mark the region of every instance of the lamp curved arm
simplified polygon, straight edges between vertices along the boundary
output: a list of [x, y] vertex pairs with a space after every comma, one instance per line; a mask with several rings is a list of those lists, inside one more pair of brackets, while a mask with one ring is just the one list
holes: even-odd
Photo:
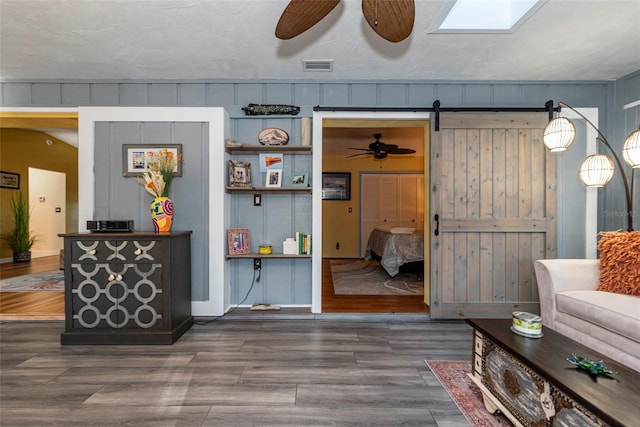
[[558, 102], [558, 106], [567, 108], [578, 114], [583, 119], [597, 132], [598, 136], [597, 140], [603, 143], [611, 153], [621, 174], [625, 192], [627, 211], [627, 231], [633, 231], [633, 212], [632, 195], [626, 173], [625, 173], [623, 165], [616, 153], [600, 130], [585, 116], [580, 112], [571, 106], [563, 102]]

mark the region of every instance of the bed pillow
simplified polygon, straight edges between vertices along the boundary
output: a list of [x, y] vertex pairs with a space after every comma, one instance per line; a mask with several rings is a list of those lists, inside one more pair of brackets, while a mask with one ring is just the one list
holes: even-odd
[[597, 290], [628, 295], [636, 295], [640, 296], [640, 231], [627, 232], [614, 231], [612, 232], [603, 232], [599, 233], [600, 239], [597, 247], [600, 253], [600, 284]]

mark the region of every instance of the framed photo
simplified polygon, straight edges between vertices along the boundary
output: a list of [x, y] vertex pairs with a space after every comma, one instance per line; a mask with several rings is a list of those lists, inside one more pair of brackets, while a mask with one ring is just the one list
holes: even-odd
[[290, 184], [291, 186], [296, 187], [307, 187], [309, 182], [308, 181], [309, 173], [306, 171], [302, 172], [294, 172], [291, 177]]
[[284, 161], [284, 157], [283, 153], [259, 153], [259, 168], [260, 172], [266, 172], [272, 169], [283, 169]]
[[266, 187], [281, 187], [282, 181], [282, 169], [271, 169], [267, 171], [266, 180]]
[[242, 254], [246, 254], [251, 252], [250, 250], [249, 233], [247, 228], [233, 228], [228, 230], [228, 247], [230, 255]]
[[228, 160], [229, 187], [250, 188], [252, 187], [251, 178], [251, 164], [248, 162], [236, 161]]
[[[182, 158], [182, 144], [123, 144], [123, 176], [127, 177], [138, 176], [142, 176], [147, 169], [149, 161], [162, 150], [166, 150], [173, 153], [176, 159]], [[178, 161], [174, 169], [173, 176], [183, 176], [182, 165], [182, 161]]]
[[18, 173], [14, 173], [2, 171], [0, 171], [0, 187], [4, 188], [15, 189], [20, 189], [20, 176]]
[[338, 173], [330, 172], [322, 174], [322, 199], [327, 200], [350, 200], [350, 181], [351, 173]]

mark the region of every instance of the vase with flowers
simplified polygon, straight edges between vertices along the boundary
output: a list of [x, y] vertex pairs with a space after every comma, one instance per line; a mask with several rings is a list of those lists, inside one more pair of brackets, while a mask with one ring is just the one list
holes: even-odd
[[151, 211], [151, 217], [156, 232], [169, 232], [172, 226], [173, 212], [173, 202], [168, 196], [174, 172], [180, 159], [173, 152], [166, 149], [148, 152], [147, 155], [147, 168], [141, 177], [136, 180], [143, 185], [147, 192], [155, 197], [150, 207]]

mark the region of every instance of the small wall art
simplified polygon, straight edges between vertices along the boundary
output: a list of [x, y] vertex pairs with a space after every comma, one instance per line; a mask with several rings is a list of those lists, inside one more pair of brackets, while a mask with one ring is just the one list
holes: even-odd
[[322, 174], [322, 199], [327, 200], [350, 200], [350, 180], [351, 174], [347, 172], [345, 173], [340, 172], [340, 173], [329, 172]]
[[[123, 158], [123, 176], [127, 177], [138, 176], [142, 176], [147, 169], [149, 161], [159, 154], [161, 151], [165, 150], [171, 153], [178, 159], [182, 159], [182, 144], [123, 144], [122, 154]], [[183, 161], [178, 161], [174, 169], [173, 176], [183, 176], [182, 165]]]
[[20, 176], [18, 173], [14, 173], [10, 172], [0, 171], [0, 187], [4, 188], [15, 189], [20, 189]]
[[259, 153], [259, 162], [260, 172], [266, 172], [271, 169], [283, 169], [284, 163], [284, 155], [281, 153]]
[[246, 254], [251, 252], [250, 247], [249, 236], [249, 232], [247, 228], [233, 228], [228, 230], [228, 247], [230, 255]]
[[252, 188], [251, 179], [251, 164], [248, 162], [236, 161], [228, 160], [229, 187], [244, 188]]

